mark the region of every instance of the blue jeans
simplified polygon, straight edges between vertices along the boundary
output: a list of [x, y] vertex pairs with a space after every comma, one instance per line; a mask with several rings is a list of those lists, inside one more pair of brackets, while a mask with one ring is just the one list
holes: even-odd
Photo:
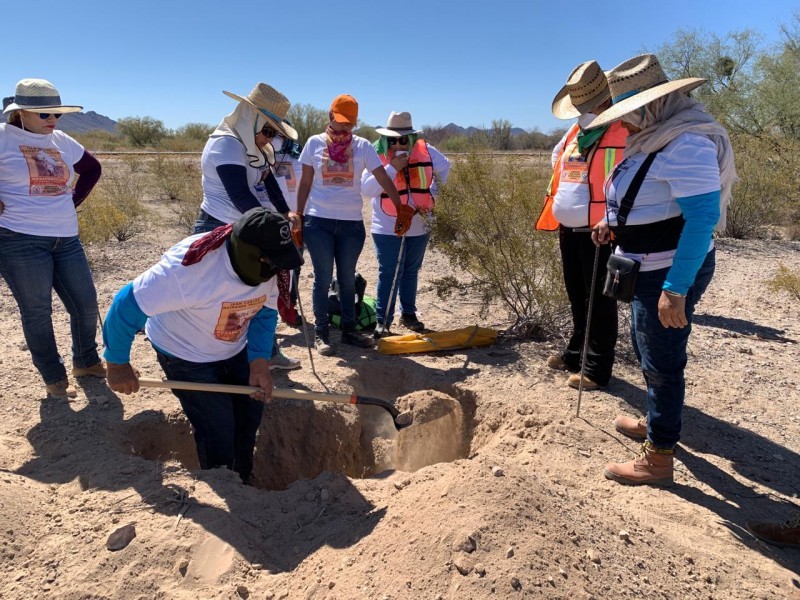
[[378, 277], [376, 310], [378, 323], [384, 324], [388, 304], [390, 304], [386, 326], [391, 325], [395, 309], [395, 301], [399, 294], [401, 313], [412, 315], [417, 313], [416, 300], [419, 271], [422, 265], [429, 238], [428, 234], [417, 236], [406, 236], [397, 282], [391, 302], [389, 297], [397, 265], [402, 239], [395, 235], [373, 234], [372, 236], [377, 256], [379, 270]]
[[[200, 467], [205, 470], [224, 466], [237, 472], [244, 483], [248, 483], [252, 469], [256, 436], [261, 420], [264, 404], [245, 395], [181, 390], [173, 390], [193, 428]], [[157, 358], [168, 379], [205, 383], [220, 383], [238, 385], [249, 385], [249, 364], [246, 348], [235, 356], [225, 360], [207, 363], [195, 363], [165, 354], [156, 349]]]
[[[226, 225], [227, 224], [219, 220], [202, 210], [201, 210], [197, 219], [194, 225], [193, 232], [194, 234], [205, 233], [212, 231], [218, 227]], [[271, 354], [271, 358], [273, 358], [279, 354], [280, 350], [278, 345], [277, 334], [274, 339]]]
[[8, 285], [19, 307], [25, 339], [34, 363], [47, 385], [65, 380], [67, 373], [57, 347], [52, 320], [52, 291], [55, 290], [70, 316], [73, 366], [88, 367], [100, 362], [96, 340], [98, 317], [97, 294], [84, 250], [77, 236], [63, 238], [38, 236], [19, 233], [0, 227], [0, 273]]
[[689, 323], [685, 328], [665, 328], [658, 319], [658, 303], [669, 268], [639, 273], [634, 296], [631, 306], [631, 331], [633, 347], [642, 369], [647, 386], [647, 412], [648, 416], [647, 435], [649, 441], [658, 448], [671, 449], [679, 442], [681, 429], [681, 416], [685, 394], [684, 370], [687, 363], [687, 346], [695, 306], [710, 283], [715, 269], [715, 250], [711, 250], [707, 256], [686, 296], [686, 316]]
[[[366, 238], [366, 234], [363, 221], [337, 220], [311, 216], [305, 216], [304, 220], [303, 233], [304, 241], [311, 257], [314, 270], [314, 280], [312, 296], [316, 332], [327, 332], [329, 326], [328, 295], [333, 275], [334, 263], [341, 299], [355, 298], [355, 278], [356, 266]], [[341, 306], [341, 331], [355, 331], [355, 302], [342, 301]]]

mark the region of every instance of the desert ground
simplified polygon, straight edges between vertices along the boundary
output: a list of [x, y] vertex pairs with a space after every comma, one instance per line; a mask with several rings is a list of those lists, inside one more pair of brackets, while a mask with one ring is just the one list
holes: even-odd
[[[502, 339], [492, 347], [392, 357], [341, 345], [335, 357], [314, 356], [314, 376], [301, 330], [280, 324], [279, 340], [286, 353], [303, 360], [302, 370], [275, 374], [275, 387], [362, 394], [392, 400], [415, 415], [415, 425], [397, 433], [382, 409], [275, 399], [266, 407], [256, 451], [255, 486], [243, 486], [232, 471], [199, 471], [190, 427], [169, 390], [146, 389], [133, 396], [116, 395], [100, 379], [77, 380], [78, 398], [68, 401], [48, 399], [25, 346], [15, 302], [3, 281], [0, 288], [0, 598], [114, 599], [481, 599], [485, 598], [612, 599], [783, 599], [800, 597], [800, 551], [766, 545], [750, 536], [743, 526], [749, 518], [783, 519], [800, 504], [800, 304], [764, 288], [779, 263], [795, 267], [800, 256], [800, 242], [718, 240], [718, 273], [698, 308], [691, 340], [683, 437], [677, 458], [676, 486], [664, 489], [623, 487], [602, 477], [605, 462], [634, 457], [638, 445], [614, 432], [611, 421], [618, 412], [641, 415], [645, 396], [643, 379], [624, 339], [609, 388], [583, 393], [580, 417], [576, 417], [577, 391], [566, 387], [566, 374], [548, 369], [544, 360], [564, 342]], [[103, 314], [117, 290], [146, 268], [183, 235], [164, 214], [132, 241], [87, 245]], [[454, 269], [435, 249], [426, 258], [419, 294], [420, 317], [431, 329], [444, 330], [475, 324], [502, 329], [510, 324], [501, 305], [481, 315], [478, 301], [467, 294], [439, 301], [429, 281]], [[162, 377], [151, 346], [139, 335], [132, 361], [145, 377]], [[55, 299], [54, 320], [62, 354], [69, 363], [69, 322], [62, 305]], [[377, 265], [369, 239], [358, 265], [374, 294]], [[111, 533], [131, 524], [136, 536], [120, 551], [106, 547]], [[299, 282], [303, 307], [310, 313], [312, 272], [309, 262]]]

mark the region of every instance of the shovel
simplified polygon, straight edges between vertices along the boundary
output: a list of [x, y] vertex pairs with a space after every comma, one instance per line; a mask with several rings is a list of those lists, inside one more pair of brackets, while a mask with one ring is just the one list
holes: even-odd
[[[380, 407], [388, 412], [391, 416], [395, 427], [398, 431], [411, 425], [413, 421], [413, 416], [411, 412], [400, 413], [392, 402], [367, 396], [305, 391], [290, 389], [276, 389], [272, 390], [274, 398], [310, 401], [321, 401], [342, 404], [369, 405]], [[239, 385], [195, 382], [146, 378], [139, 378], [139, 384], [143, 387], [176, 389], [247, 395], [262, 390], [258, 387]]]

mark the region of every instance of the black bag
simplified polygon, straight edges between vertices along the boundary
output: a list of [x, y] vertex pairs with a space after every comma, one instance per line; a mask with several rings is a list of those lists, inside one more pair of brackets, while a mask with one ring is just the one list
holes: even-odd
[[607, 264], [607, 273], [603, 290], [604, 295], [629, 304], [632, 301], [636, 286], [639, 271], [641, 263], [632, 259], [624, 257], [620, 255], [612, 254], [609, 258]]
[[[355, 275], [355, 289], [356, 295], [354, 299], [355, 303], [356, 326], [356, 330], [368, 330], [377, 323], [375, 308], [375, 299], [365, 294], [367, 285], [365, 278], [358, 271]], [[337, 280], [334, 278], [331, 283], [328, 296], [329, 310], [329, 323], [335, 327], [340, 327], [341, 313], [341, 299]]]

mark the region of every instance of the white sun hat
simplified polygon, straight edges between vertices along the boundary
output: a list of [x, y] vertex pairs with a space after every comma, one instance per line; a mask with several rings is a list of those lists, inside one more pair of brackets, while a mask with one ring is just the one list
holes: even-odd
[[56, 88], [48, 81], [43, 79], [27, 78], [19, 81], [16, 86], [14, 95], [9, 104], [4, 107], [3, 114], [16, 110], [22, 110], [36, 112], [46, 112], [60, 114], [81, 111], [83, 107], [74, 105], [64, 105]]
[[292, 140], [297, 140], [299, 136], [296, 130], [286, 123], [286, 117], [291, 105], [288, 99], [281, 93], [272, 87], [264, 83], [258, 83], [250, 93], [245, 97], [223, 90], [224, 94], [239, 101], [246, 103], [265, 116], [275, 129], [282, 132]]
[[376, 128], [375, 131], [379, 134], [388, 137], [400, 137], [404, 135], [417, 134], [422, 134], [423, 130], [415, 130], [412, 124], [412, 118], [409, 112], [398, 112], [392, 111], [389, 116], [386, 128]]

